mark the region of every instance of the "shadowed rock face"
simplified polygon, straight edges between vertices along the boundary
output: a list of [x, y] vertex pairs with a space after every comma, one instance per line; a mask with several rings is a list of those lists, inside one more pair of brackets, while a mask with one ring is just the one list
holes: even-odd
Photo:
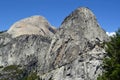
[[55, 33], [55, 28], [52, 28], [52, 27], [44, 17], [40, 16], [31, 16], [33, 17], [26, 18], [22, 20], [17, 22], [11, 26], [11, 27], [7, 32], [13, 36], [14, 37], [16, 37], [22, 35], [27, 35], [25, 34], [29, 35], [34, 34], [39, 35], [46, 36], [50, 35], [48, 36], [52, 35], [51, 36]]
[[[96, 80], [98, 75], [101, 74], [102, 70], [101, 63], [102, 65], [102, 60], [104, 56], [105, 52], [104, 48], [100, 45], [104, 42], [109, 40], [108, 36], [106, 35], [105, 31], [102, 30], [98, 24], [94, 15], [88, 8], [82, 7], [83, 8], [79, 8], [74, 11], [67, 17], [65, 19], [55, 34], [54, 35], [55, 30], [51, 27], [49, 26], [48, 22], [41, 17], [36, 16], [22, 20], [13, 25], [8, 32], [1, 35], [0, 36], [0, 44], [2, 45], [0, 48], [0, 65], [2, 65], [6, 66], [15, 64], [16, 65], [21, 65], [26, 68], [27, 68], [27, 71], [32, 71], [37, 72], [38, 76], [39, 76], [40, 80]], [[43, 32], [37, 33], [37, 31], [42, 29], [47, 34], [43, 34]], [[22, 26], [18, 27], [16, 26], [23, 24], [28, 25], [26, 26]], [[13, 37], [9, 36], [5, 36], [10, 33]], [[27, 32], [31, 32], [27, 34], [26, 35]], [[27, 28], [32, 28], [30, 29]]]

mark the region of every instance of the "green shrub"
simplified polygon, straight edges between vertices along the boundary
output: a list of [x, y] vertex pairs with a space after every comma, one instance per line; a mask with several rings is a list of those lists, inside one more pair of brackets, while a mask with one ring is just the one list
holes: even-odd
[[39, 80], [39, 77], [38, 77], [36, 72], [32, 72], [24, 76], [21, 80]]
[[0, 68], [3, 68], [3, 66], [0, 66]]
[[29, 74], [27, 78], [27, 80], [34, 80], [40, 78], [38, 77], [36, 72], [33, 72]]
[[16, 65], [11, 65], [6, 67], [2, 70], [4, 71], [8, 71], [17, 70], [18, 68], [18, 66]]

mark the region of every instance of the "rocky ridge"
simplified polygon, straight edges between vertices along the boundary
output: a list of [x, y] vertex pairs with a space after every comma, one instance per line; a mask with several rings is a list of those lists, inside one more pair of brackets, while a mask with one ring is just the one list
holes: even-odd
[[[27, 28], [31, 28], [32, 27], [32, 30], [35, 26], [33, 25], [39, 24], [38, 30], [45, 28], [46, 21], [45, 19], [45, 23], [40, 20], [38, 22], [38, 19], [34, 18], [36, 20], [31, 20], [31, 18], [28, 18], [19, 22], [15, 23], [12, 28], [5, 33], [1, 34], [0, 35], [0, 46], [1, 44], [0, 51], [0, 65], [3, 66], [16, 65], [20, 65], [23, 69], [27, 70], [27, 74], [31, 74], [29, 73], [34, 72], [39, 76], [39, 80], [96, 80], [98, 75], [101, 74], [102, 70], [101, 63], [102, 65], [102, 60], [104, 56], [105, 52], [103, 45], [103, 43], [109, 40], [109, 37], [107, 36], [105, 31], [101, 29], [95, 17], [95, 15], [87, 8], [83, 7], [77, 9], [71, 13], [68, 17], [66, 17], [61, 26], [57, 31], [50, 26], [46, 29], [51, 28], [52, 30], [53, 31], [49, 30], [50, 34], [46, 35], [40, 35], [43, 33], [37, 34], [39, 33], [35, 34], [32, 33], [28, 34], [22, 33], [20, 30], [22, 29], [17, 29], [18, 24], [20, 25], [24, 23], [25, 24], [29, 24], [29, 20], [31, 25], [31, 26], [27, 26]], [[14, 79], [9, 78], [9, 76], [6, 76], [8, 80], [12, 80]], [[20, 31], [20, 35], [16, 32]], [[25, 76], [23, 74], [21, 78]], [[0, 77], [1, 80], [4, 77]], [[29, 31], [24, 30], [28, 33]], [[14, 80], [17, 80], [16, 77]], [[51, 34], [55, 36], [51, 36], [51, 35]], [[21, 28], [24, 29], [26, 28]]]

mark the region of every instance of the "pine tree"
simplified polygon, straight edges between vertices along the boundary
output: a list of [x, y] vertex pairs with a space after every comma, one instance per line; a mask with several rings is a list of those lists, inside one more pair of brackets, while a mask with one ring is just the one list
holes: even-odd
[[112, 38], [111, 36], [111, 41], [106, 43], [107, 45], [106, 51], [107, 53], [107, 57], [104, 59], [103, 64], [103, 68], [104, 70], [102, 76], [98, 77], [98, 80], [120, 80], [120, 29], [116, 32], [116, 36], [115, 34]]

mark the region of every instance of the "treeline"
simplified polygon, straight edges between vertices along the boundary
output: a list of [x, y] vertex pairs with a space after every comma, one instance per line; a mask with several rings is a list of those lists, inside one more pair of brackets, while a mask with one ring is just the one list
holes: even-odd
[[101, 76], [99, 76], [97, 80], [120, 80], [120, 28], [116, 33], [116, 35], [112, 36], [110, 42], [107, 42], [106, 45], [106, 50], [107, 54], [105, 55], [108, 56], [104, 58], [103, 63], [103, 70], [104, 70]]

